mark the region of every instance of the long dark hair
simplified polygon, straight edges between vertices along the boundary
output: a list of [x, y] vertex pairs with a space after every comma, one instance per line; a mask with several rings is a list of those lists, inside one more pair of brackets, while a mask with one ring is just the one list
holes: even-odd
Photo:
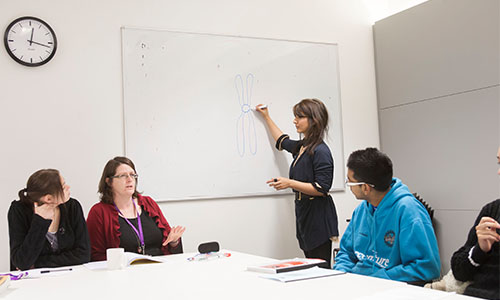
[[[107, 162], [104, 168], [101, 178], [99, 182], [98, 191], [101, 195], [101, 202], [109, 204], [113, 204], [114, 202], [113, 197], [113, 193], [111, 185], [113, 178], [111, 177], [115, 175], [117, 169], [120, 165], [125, 164], [129, 166], [133, 169], [135, 173], [137, 173], [134, 164], [129, 158], [125, 157], [115, 157]], [[137, 185], [138, 179], [136, 179], [136, 183], [135, 190], [133, 195], [134, 199], [138, 197]], [[106, 182], [108, 178], [109, 182]]]
[[18, 194], [20, 201], [26, 205], [33, 207], [33, 204], [39, 202], [41, 198], [47, 195], [51, 195], [55, 197], [64, 197], [64, 192], [59, 171], [54, 169], [41, 169], [32, 174], [27, 181], [26, 188], [20, 190]]
[[303, 99], [293, 107], [293, 112], [296, 117], [307, 117], [308, 119], [309, 126], [305, 134], [306, 138], [302, 141], [301, 145], [308, 148], [307, 152], [312, 155], [314, 151], [315, 147], [322, 143], [325, 135], [328, 131], [328, 120], [329, 118], [327, 109], [323, 102], [317, 99]]

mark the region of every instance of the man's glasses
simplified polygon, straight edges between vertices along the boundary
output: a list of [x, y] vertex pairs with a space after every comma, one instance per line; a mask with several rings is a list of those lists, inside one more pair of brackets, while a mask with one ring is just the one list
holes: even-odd
[[117, 178], [122, 180], [126, 180], [129, 177], [133, 179], [137, 179], [138, 177], [138, 175], [133, 173], [129, 174], [123, 173], [125, 174], [114, 175], [116, 176], [110, 176], [110, 178]]
[[372, 187], [375, 187], [373, 186], [375, 185], [364, 182], [350, 182], [348, 178], [346, 178], [345, 181], [346, 186], [350, 187], [353, 186], [357, 186], [366, 184]]

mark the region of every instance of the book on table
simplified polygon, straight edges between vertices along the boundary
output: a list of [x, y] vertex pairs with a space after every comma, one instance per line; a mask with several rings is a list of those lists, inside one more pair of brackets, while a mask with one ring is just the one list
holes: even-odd
[[128, 267], [130, 265], [148, 264], [153, 263], [160, 263], [164, 262], [162, 259], [155, 257], [147, 255], [138, 254], [138, 253], [129, 252], [125, 252]]
[[260, 272], [265, 273], [272, 273], [270, 274], [277, 273], [286, 272], [305, 269], [320, 265], [326, 264], [326, 261], [322, 259], [302, 258], [296, 258], [292, 259], [282, 260], [275, 263], [267, 264], [263, 265], [249, 266], [247, 268], [248, 271]]

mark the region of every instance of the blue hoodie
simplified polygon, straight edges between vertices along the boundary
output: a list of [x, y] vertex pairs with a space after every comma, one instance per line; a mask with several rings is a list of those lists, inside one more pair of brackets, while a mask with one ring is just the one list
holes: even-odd
[[426, 281], [434, 279], [440, 276], [440, 261], [437, 242], [430, 218], [424, 207], [409, 191], [407, 187], [398, 178], [393, 178], [390, 191], [384, 197], [376, 209], [365, 200], [354, 211], [350, 222], [341, 240], [340, 250], [335, 259], [334, 269], [342, 271], [400, 281]]

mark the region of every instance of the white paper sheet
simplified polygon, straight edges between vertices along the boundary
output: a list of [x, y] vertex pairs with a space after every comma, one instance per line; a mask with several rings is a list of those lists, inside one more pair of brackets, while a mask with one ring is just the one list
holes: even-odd
[[259, 276], [268, 279], [277, 280], [283, 282], [289, 282], [308, 279], [339, 275], [345, 274], [346, 273], [330, 269], [326, 269], [317, 267], [313, 267], [311, 268], [302, 270], [286, 272], [276, 274], [266, 275]]

